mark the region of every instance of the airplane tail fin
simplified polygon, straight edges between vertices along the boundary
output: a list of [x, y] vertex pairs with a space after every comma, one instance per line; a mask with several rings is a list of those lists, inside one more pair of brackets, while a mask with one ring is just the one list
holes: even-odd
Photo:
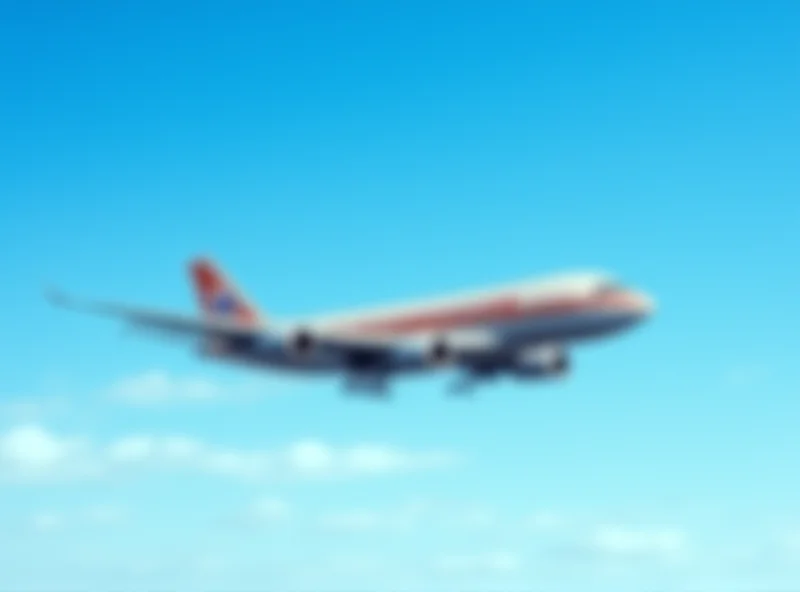
[[234, 321], [245, 324], [256, 324], [264, 320], [258, 310], [210, 259], [204, 258], [197, 258], [190, 262], [190, 273], [197, 295], [199, 304], [204, 314], [210, 317]]

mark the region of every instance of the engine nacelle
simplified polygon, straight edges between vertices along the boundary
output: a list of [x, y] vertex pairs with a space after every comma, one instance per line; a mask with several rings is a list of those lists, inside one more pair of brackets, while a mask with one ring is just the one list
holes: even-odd
[[549, 346], [541, 346], [523, 350], [514, 360], [511, 371], [521, 378], [537, 378], [562, 376], [568, 373], [570, 369], [570, 361], [565, 351], [559, 347]]
[[301, 357], [309, 355], [315, 348], [317, 344], [313, 335], [307, 329], [298, 329], [288, 336], [286, 340], [286, 348], [291, 355]]
[[437, 366], [446, 364], [453, 360], [454, 356], [453, 350], [445, 340], [441, 339], [436, 339], [431, 344], [426, 354], [427, 359], [429, 364]]

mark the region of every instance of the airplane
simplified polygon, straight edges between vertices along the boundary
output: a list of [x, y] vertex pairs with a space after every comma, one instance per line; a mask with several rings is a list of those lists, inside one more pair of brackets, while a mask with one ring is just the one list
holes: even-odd
[[122, 319], [134, 327], [196, 340], [200, 357], [269, 370], [311, 374], [341, 374], [348, 392], [385, 395], [392, 377], [449, 368], [459, 371], [460, 379], [453, 385], [453, 392], [467, 392], [478, 383], [493, 377], [508, 376], [527, 381], [565, 377], [571, 370], [571, 348], [578, 343], [616, 334], [635, 326], [654, 313], [654, 300], [643, 292], [627, 288], [606, 273], [590, 272], [569, 273], [424, 301], [294, 320], [277, 320], [263, 314], [209, 257], [197, 257], [187, 264], [201, 314], [190, 315], [107, 302], [77, 300], [55, 290], [46, 293], [51, 302], [64, 307]]

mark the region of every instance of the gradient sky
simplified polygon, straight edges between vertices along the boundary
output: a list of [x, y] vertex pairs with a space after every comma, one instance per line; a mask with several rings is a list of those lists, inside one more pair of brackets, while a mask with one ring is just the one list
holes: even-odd
[[[800, 297], [800, 6], [795, 2], [536, 3], [410, 2], [117, 3], [5, 2], [0, 5], [0, 265], [4, 289], [0, 309], [0, 590], [31, 592], [176, 590], [181, 592], [515, 590], [796, 590], [800, 583], [800, 436], [800, 323], [796, 307]], [[398, 382], [391, 403], [343, 397], [338, 380], [291, 380], [203, 363], [186, 347], [131, 335], [113, 323], [51, 309], [40, 295], [49, 282], [83, 294], [188, 311], [195, 309], [184, 264], [198, 252], [214, 256], [270, 316], [297, 315], [390, 302], [577, 268], [603, 269], [655, 295], [660, 307], [653, 321], [624, 337], [575, 351], [575, 374], [563, 384], [500, 383], [465, 401], [446, 396], [444, 376]]]

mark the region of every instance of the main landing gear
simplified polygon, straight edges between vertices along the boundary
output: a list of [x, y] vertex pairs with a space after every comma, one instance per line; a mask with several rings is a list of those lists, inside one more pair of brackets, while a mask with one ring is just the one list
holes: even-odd
[[495, 378], [497, 374], [494, 369], [488, 369], [478, 368], [468, 370], [459, 376], [450, 386], [449, 393], [453, 395], [463, 396], [472, 395], [477, 386], [491, 379]]

